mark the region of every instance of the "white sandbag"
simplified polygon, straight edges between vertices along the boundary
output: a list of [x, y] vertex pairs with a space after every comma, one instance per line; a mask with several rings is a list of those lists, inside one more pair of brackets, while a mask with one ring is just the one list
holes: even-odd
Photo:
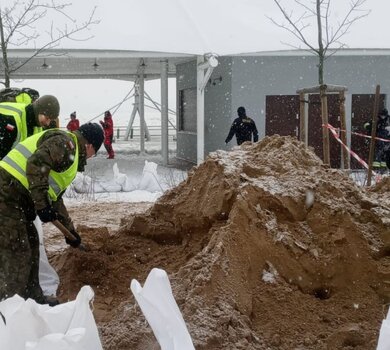
[[113, 175], [111, 179], [105, 180], [99, 180], [93, 179], [87, 175], [79, 174], [77, 175], [72, 184], [73, 190], [77, 193], [97, 193], [120, 192], [129, 192], [135, 190], [137, 187], [136, 183], [129, 178], [126, 174], [120, 173], [120, 172], [116, 162], [113, 166]]
[[157, 168], [157, 164], [153, 162], [149, 162], [145, 159], [145, 164], [140, 182], [139, 181], [138, 189], [141, 190], [145, 190], [151, 192], [163, 192], [162, 186], [160, 184], [158, 180]]
[[389, 310], [386, 319], [383, 320], [382, 323], [381, 327], [378, 341], [377, 350], [390, 350], [390, 308]]
[[46, 305], [40, 305], [31, 299], [25, 300], [17, 295], [0, 302], [0, 311], [6, 320], [5, 324], [0, 316], [0, 349], [15, 350], [25, 350], [29, 349], [40, 350], [58, 349], [62, 350], [101, 350], [102, 348], [98, 333], [97, 327], [89, 304], [94, 295], [93, 290], [88, 286], [83, 286], [77, 296], [76, 300], [53, 307]]
[[120, 173], [117, 163], [116, 162], [113, 166], [114, 179], [117, 184], [121, 186], [121, 191], [126, 192], [128, 192], [136, 190], [137, 186], [135, 182], [130, 179], [126, 174]]
[[85, 334], [85, 329], [81, 328], [71, 330], [65, 334], [55, 333], [47, 335], [43, 337], [37, 342], [26, 342], [26, 350], [86, 350], [78, 343]]
[[154, 267], [149, 274], [143, 288], [136, 279], [131, 280], [131, 290], [134, 295], [154, 334], [162, 350], [191, 350], [195, 349], [193, 345], [192, 340], [177, 304], [173, 296], [169, 280], [165, 271]]
[[92, 178], [89, 176], [79, 173], [78, 172], [75, 178], [72, 183], [72, 190], [73, 190], [77, 193], [92, 193], [95, 189], [95, 184]]
[[43, 232], [42, 225], [41, 221], [37, 215], [34, 224], [38, 232], [39, 238], [39, 252], [40, 256], [39, 265], [39, 282], [45, 296], [56, 296], [57, 291], [60, 280], [58, 274], [50, 264], [47, 257], [46, 251], [44, 245]]

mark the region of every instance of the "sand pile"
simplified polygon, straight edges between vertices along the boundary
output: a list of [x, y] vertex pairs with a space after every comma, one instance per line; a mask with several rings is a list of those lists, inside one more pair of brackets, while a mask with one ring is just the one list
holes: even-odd
[[246, 144], [230, 152], [219, 151], [214, 153], [201, 165], [193, 169], [187, 180], [166, 194], [145, 213], [123, 218], [120, 230], [112, 234], [103, 228], [78, 227], [92, 251], [86, 253], [70, 249], [53, 259], [62, 281], [60, 298], [72, 298], [83, 284], [90, 284], [96, 293], [95, 312], [105, 349], [155, 349], [159, 348], [129, 290], [130, 279], [135, 278], [143, 283], [152, 267], [160, 267], [168, 271], [175, 296], [197, 349], [374, 349], [390, 292], [387, 287], [390, 282], [390, 264], [387, 239], [390, 233], [387, 221], [390, 211], [379, 199], [388, 195], [386, 191], [368, 192], [358, 187], [340, 171], [326, 168], [314, 154], [292, 137], [267, 137], [257, 144]]

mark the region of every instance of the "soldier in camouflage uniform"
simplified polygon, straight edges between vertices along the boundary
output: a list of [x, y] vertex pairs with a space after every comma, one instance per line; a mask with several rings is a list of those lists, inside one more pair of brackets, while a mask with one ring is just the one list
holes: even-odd
[[67, 244], [77, 248], [82, 240], [76, 231], [62, 199], [63, 194], [76, 175], [76, 171], [83, 172], [88, 158], [96, 154], [104, 139], [103, 129], [96, 123], [89, 123], [81, 126], [79, 130], [72, 133], [55, 129], [48, 130], [30, 137], [20, 143], [0, 161], [0, 221], [2, 225], [0, 232], [0, 300], [18, 294], [25, 298], [31, 298], [40, 303], [47, 303], [38, 280], [39, 250], [39, 240], [37, 231], [33, 223], [37, 213], [43, 223], [58, 220], [75, 236], [76, 240], [72, 241], [66, 239]]
[[4, 102], [0, 103], [0, 160], [18, 143], [32, 135], [42, 131], [42, 127], [45, 128], [50, 126], [53, 120], [56, 128], [55, 122], [58, 121], [59, 111], [60, 110], [59, 103], [56, 97], [50, 95], [46, 95], [39, 98], [30, 104], [28, 104], [17, 102]]

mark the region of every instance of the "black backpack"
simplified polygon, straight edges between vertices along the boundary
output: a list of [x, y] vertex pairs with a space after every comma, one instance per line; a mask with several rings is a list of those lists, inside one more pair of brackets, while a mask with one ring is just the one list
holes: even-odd
[[[29, 88], [24, 88], [8, 87], [10, 88], [5, 88], [0, 90], [0, 103], [3, 102], [20, 102], [28, 104], [32, 102], [33, 102], [39, 98], [39, 93], [37, 90]], [[25, 99], [23, 94], [27, 94], [29, 98]]]

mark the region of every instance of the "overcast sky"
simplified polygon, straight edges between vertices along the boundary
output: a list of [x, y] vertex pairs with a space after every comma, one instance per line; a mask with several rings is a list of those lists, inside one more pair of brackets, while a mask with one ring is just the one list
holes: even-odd
[[[259, 51], [291, 49], [284, 42], [297, 46], [299, 44], [290, 33], [273, 25], [267, 16], [279, 21], [283, 19], [273, 0], [98, 0], [96, 1], [76, 1], [72, 6], [71, 15], [80, 20], [84, 20], [96, 5], [96, 18], [100, 19], [100, 24], [92, 27], [88, 34], [84, 33], [79, 40], [89, 35], [95, 36], [87, 41], [63, 41], [60, 47], [71, 48], [120, 49], [194, 53], [215, 52], [219, 54]], [[72, 111], [77, 110], [82, 122], [87, 121], [114, 105], [120, 102], [132, 87], [132, 82], [110, 81], [106, 80], [90, 81], [48, 80], [50, 81], [32, 81], [14, 82], [15, 86], [28, 86], [37, 88], [41, 94], [51, 93], [59, 98], [61, 105], [61, 118], [64, 124]], [[353, 25], [348, 34], [343, 37], [342, 42], [353, 48], [390, 48], [390, 36], [386, 30], [390, 11], [390, 0], [367, 0], [364, 9], [372, 10], [370, 14]], [[340, 20], [349, 6], [349, 0], [332, 0], [332, 18]], [[118, 111], [118, 124], [125, 124], [132, 107], [129, 102]], [[160, 99], [159, 82], [149, 82], [145, 89], [156, 99]], [[175, 108], [175, 85], [170, 83], [170, 108]], [[290, 6], [296, 6], [294, 0], [284, 0], [285, 6], [296, 14], [298, 10]], [[314, 29], [308, 36], [315, 46], [316, 33]], [[1, 6], [9, 6], [14, 0], [2, 0]], [[52, 18], [56, 26], [64, 20], [59, 17]], [[45, 20], [43, 25], [50, 26], [51, 20]]]

